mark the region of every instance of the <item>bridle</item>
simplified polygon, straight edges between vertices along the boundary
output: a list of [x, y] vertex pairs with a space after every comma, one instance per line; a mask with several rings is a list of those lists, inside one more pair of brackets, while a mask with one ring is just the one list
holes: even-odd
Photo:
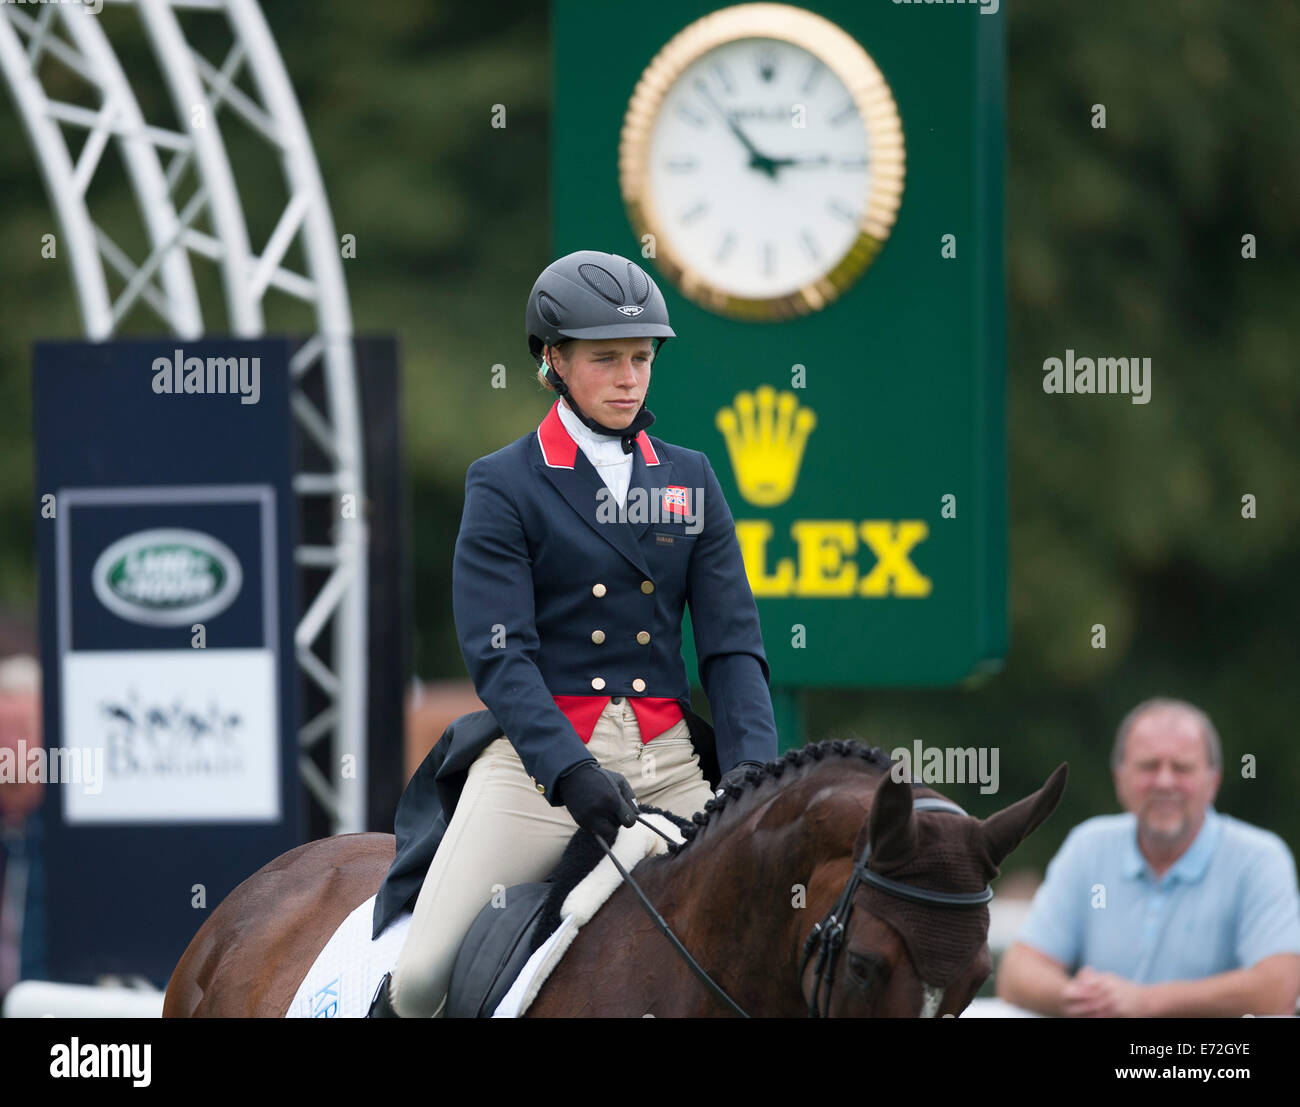
[[[809, 1017], [828, 1017], [835, 965], [853, 907], [853, 900], [861, 882], [893, 895], [916, 903], [945, 908], [965, 908], [985, 905], [993, 899], [991, 885], [976, 893], [949, 893], [914, 887], [884, 876], [868, 868], [871, 846], [868, 841], [841, 895], [826, 917], [814, 926], [805, 943], [799, 967], [800, 982], [812, 953], [817, 952], [813, 989], [809, 1002]], [[942, 811], [966, 816], [966, 812], [954, 802], [935, 797], [914, 799], [912, 811]], [[824, 1003], [820, 1011], [818, 1003], [824, 985]]]
[[[836, 961], [860, 882], [864, 881], [882, 891], [919, 903], [947, 908], [979, 907], [993, 900], [993, 892], [989, 885], [977, 893], [948, 893], [913, 887], [880, 875], [867, 867], [872, 845], [868, 842], [837, 902], [826, 917], [814, 926], [805, 943], [798, 974], [801, 982], [808, 961], [814, 951], [818, 951], [814, 988], [809, 1004], [809, 1017], [826, 1017], [829, 1011], [831, 986]], [[725, 1005], [742, 1018], [751, 1017], [708, 974], [688, 952], [599, 834], [592, 834], [656, 925], [706, 987]], [[966, 812], [953, 802], [935, 797], [922, 797], [913, 801], [913, 811], [943, 811], [966, 816]], [[637, 820], [674, 845], [673, 839], [639, 815]], [[825, 984], [824, 1012], [818, 1010], [818, 999]]]

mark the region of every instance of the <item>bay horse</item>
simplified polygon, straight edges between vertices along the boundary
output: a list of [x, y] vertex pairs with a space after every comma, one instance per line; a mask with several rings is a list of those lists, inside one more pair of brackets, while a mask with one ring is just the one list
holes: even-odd
[[[926, 787], [900, 779], [886, 753], [854, 742], [836, 741], [794, 749], [708, 802], [683, 831], [687, 844], [636, 865], [631, 875], [695, 960], [748, 1015], [763, 1016], [898, 1017], [956, 1015], [966, 1008], [993, 968], [987, 944], [989, 884], [1005, 857], [1054, 810], [1064, 790], [1068, 768], [1062, 763], [1037, 791], [980, 821]], [[345, 916], [376, 892], [394, 857], [394, 836], [361, 832], [311, 842], [278, 857], [239, 885], [212, 913], [181, 956], [166, 989], [163, 1017], [282, 1017], [313, 961]], [[527, 1011], [528, 1017], [701, 1017], [732, 1013], [690, 970], [624, 882], [580, 932]]]

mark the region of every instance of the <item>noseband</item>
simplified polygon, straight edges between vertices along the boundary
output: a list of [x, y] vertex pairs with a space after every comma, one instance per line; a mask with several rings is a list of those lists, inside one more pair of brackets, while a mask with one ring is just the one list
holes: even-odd
[[[806, 940], [799, 968], [800, 982], [812, 953], [817, 952], [815, 982], [809, 1004], [809, 1017], [828, 1017], [834, 970], [859, 885], [862, 881], [884, 892], [914, 902], [942, 908], [964, 908], [985, 905], [993, 899], [990, 885], [976, 893], [948, 893], [913, 887], [886, 877], [868, 868], [871, 846], [868, 841], [839, 899], [825, 918], [816, 924]], [[955, 803], [935, 797], [923, 797], [913, 801], [913, 811], [942, 811], [966, 816], [966, 812]], [[819, 1007], [823, 985], [825, 989], [824, 1003]]]

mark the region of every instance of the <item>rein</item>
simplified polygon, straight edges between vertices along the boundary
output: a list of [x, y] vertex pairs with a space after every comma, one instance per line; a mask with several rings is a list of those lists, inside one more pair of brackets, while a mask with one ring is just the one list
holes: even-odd
[[[813, 951], [818, 953], [813, 991], [809, 1003], [810, 1018], [828, 1017], [834, 969], [859, 885], [864, 882], [890, 894], [918, 903], [947, 908], [975, 907], [989, 903], [994, 898], [990, 885], [976, 893], [948, 893], [913, 887], [886, 877], [867, 868], [872, 845], [868, 842], [836, 904], [825, 918], [814, 926], [805, 942], [798, 972], [800, 982]], [[689, 953], [600, 835], [592, 833], [594, 838], [633, 892], [651, 919], [709, 991], [734, 1013], [743, 1018], [751, 1018], [709, 975]], [[966, 816], [966, 812], [954, 802], [934, 797], [922, 797], [913, 801], [913, 811], [942, 811]], [[679, 845], [668, 835], [638, 814], [637, 820], [673, 845]], [[825, 984], [824, 1006], [820, 1011], [817, 1004]]]
[[[665, 921], [650, 903], [648, 899], [600, 835], [593, 832], [593, 836], [636, 896], [656, 926], [671, 943], [693, 972], [717, 999], [742, 1018], [750, 1017], [708, 974], [693, 958]], [[679, 844], [661, 830], [638, 814], [637, 821], [648, 827], [673, 845]]]

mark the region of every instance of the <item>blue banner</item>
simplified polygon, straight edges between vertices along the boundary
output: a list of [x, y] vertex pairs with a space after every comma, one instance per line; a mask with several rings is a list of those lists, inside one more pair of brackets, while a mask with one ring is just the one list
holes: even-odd
[[44, 854], [47, 969], [50, 980], [89, 981], [105, 973], [139, 973], [164, 983], [189, 940], [224, 896], [265, 862], [300, 843], [296, 747], [298, 682], [293, 657], [295, 511], [287, 340], [168, 340], [37, 344], [35, 390], [46, 786]]

